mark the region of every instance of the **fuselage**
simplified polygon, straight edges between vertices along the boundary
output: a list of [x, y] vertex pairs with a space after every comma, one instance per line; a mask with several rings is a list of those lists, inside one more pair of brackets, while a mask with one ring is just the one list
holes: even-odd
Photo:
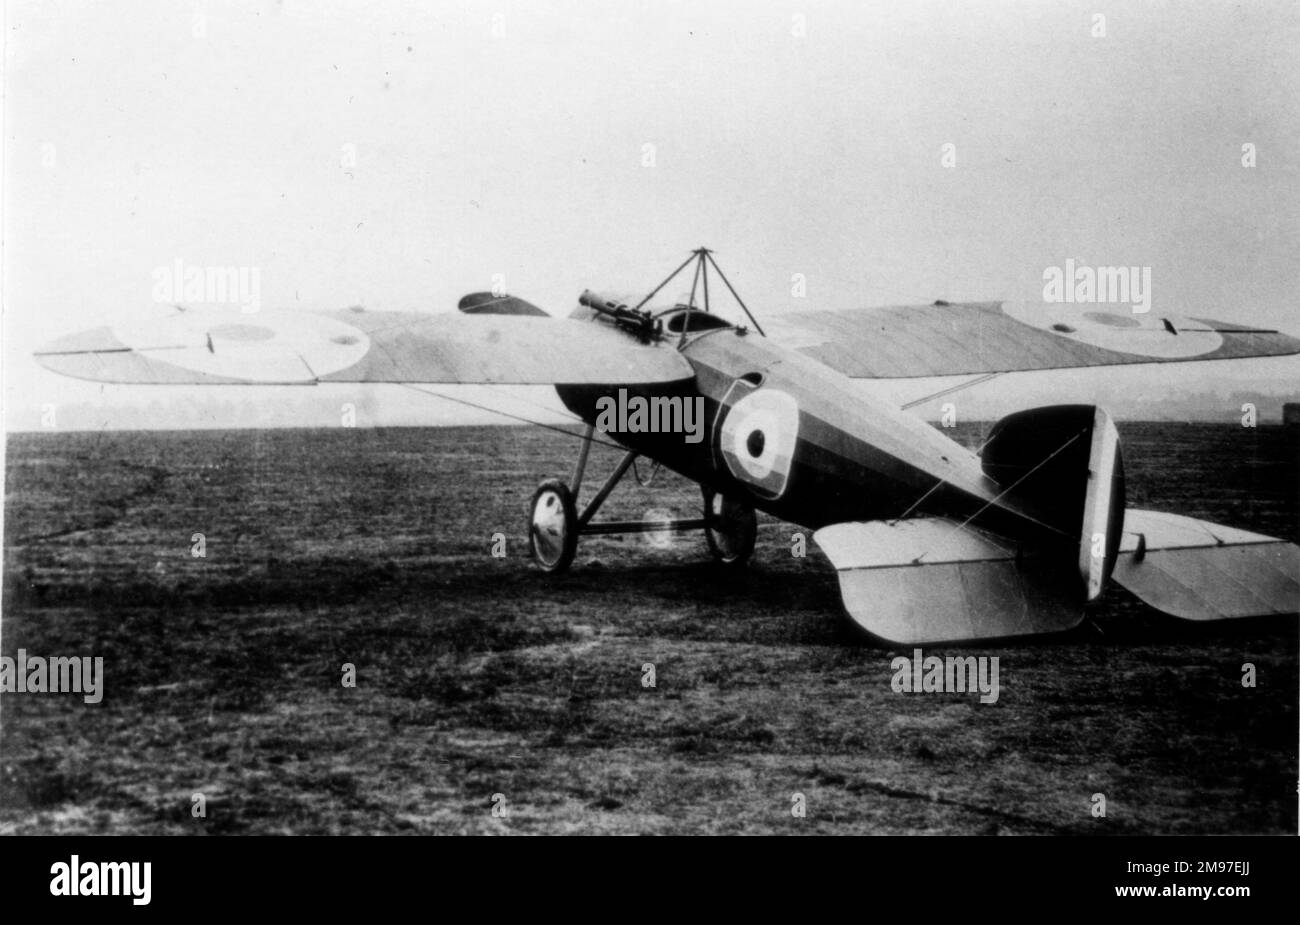
[[738, 497], [775, 516], [814, 529], [835, 522], [898, 517], [928, 494], [917, 510], [967, 516], [997, 500], [1000, 487], [982, 471], [978, 457], [929, 424], [870, 395], [849, 378], [815, 360], [744, 329], [721, 327], [685, 337], [678, 347], [695, 372], [694, 381], [650, 386], [556, 386], [562, 402], [589, 424], [598, 424], [601, 399], [615, 396], [622, 387], [630, 397], [703, 400], [703, 438], [692, 444], [683, 433], [634, 431], [610, 432], [608, 436], [677, 472], [725, 494]]

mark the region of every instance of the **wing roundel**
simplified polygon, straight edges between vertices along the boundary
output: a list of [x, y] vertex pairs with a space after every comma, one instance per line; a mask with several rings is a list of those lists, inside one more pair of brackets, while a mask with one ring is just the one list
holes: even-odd
[[1289, 355], [1300, 353], [1300, 340], [1274, 330], [1179, 316], [1156, 311], [1137, 313], [1123, 306], [1081, 306], [1040, 303], [936, 303], [930, 305], [898, 306], [875, 309], [821, 310], [783, 314], [766, 323], [771, 337], [853, 378], [905, 378]]

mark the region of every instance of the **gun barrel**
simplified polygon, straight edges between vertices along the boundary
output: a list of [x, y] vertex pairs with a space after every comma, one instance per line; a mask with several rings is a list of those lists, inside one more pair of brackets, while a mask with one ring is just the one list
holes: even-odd
[[658, 327], [649, 311], [630, 308], [625, 304], [614, 301], [585, 289], [578, 299], [580, 303], [609, 318], [621, 327], [632, 331], [640, 337], [648, 339], [656, 335]]
[[579, 299], [579, 303], [598, 311], [613, 315], [620, 315], [620, 310], [627, 311], [627, 306], [610, 300], [589, 290], [584, 290]]

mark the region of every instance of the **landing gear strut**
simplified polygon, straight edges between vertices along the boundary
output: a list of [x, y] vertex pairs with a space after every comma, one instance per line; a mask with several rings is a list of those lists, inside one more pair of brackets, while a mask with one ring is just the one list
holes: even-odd
[[573, 478], [573, 488], [560, 479], [550, 479], [540, 484], [533, 496], [530, 510], [529, 541], [532, 557], [546, 573], [561, 573], [569, 568], [575, 556], [579, 535], [661, 532], [681, 532], [704, 529], [710, 553], [719, 562], [732, 567], [744, 565], [754, 550], [757, 526], [754, 509], [749, 505], [704, 487], [702, 518], [662, 521], [610, 521], [591, 523], [592, 518], [639, 455], [634, 451], [628, 451], [613, 472], [579, 515], [577, 501], [588, 458], [594, 428], [589, 425]]

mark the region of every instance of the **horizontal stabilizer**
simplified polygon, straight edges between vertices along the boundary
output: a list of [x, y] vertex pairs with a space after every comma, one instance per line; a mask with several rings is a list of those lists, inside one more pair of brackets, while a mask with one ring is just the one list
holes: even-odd
[[894, 522], [839, 523], [818, 530], [813, 537], [838, 571], [844, 606], [854, 621], [871, 633], [893, 643], [914, 644], [1000, 638], [1065, 631], [1077, 625], [1084, 615], [1073, 555], [1018, 557], [1015, 544], [987, 532], [960, 527], [959, 522], [941, 518], [920, 518]]
[[1179, 618], [1200, 621], [1300, 612], [1300, 547], [1279, 539], [1172, 514], [1130, 509], [1125, 514], [1124, 533], [1113, 578], [1148, 605]]

